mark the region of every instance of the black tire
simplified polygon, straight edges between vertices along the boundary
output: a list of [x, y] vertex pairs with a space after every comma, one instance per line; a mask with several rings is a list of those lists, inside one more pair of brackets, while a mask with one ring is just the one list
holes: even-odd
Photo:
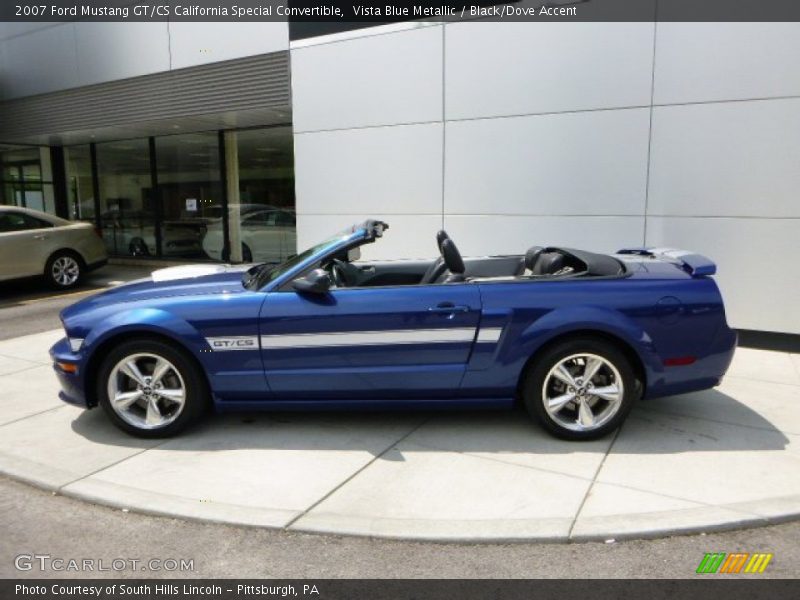
[[[641, 388], [629, 359], [615, 344], [598, 338], [587, 337], [571, 339], [556, 343], [542, 352], [528, 368], [525, 374], [521, 391], [524, 405], [531, 416], [549, 432], [559, 438], [570, 440], [593, 440], [603, 437], [616, 430], [627, 417], [635, 402], [641, 396]], [[582, 354], [601, 358], [611, 366], [603, 365], [589, 382], [583, 382], [577, 389], [569, 386], [550, 372], [563, 361]], [[609, 410], [607, 419], [598, 419], [598, 424], [581, 430], [575, 428], [585, 427], [580, 423], [580, 406], [581, 398], [601, 411], [606, 406]], [[612, 403], [590, 393], [592, 388], [614, 385], [618, 374], [622, 384], [621, 401]], [[545, 408], [545, 393], [558, 397], [561, 393], [573, 395], [572, 391], [579, 393], [574, 401], [568, 403], [554, 416]], [[579, 380], [586, 363], [580, 356], [567, 363], [568, 369], [574, 369], [575, 382]], [[545, 381], [549, 387], [545, 391]], [[575, 423], [570, 422], [574, 415]], [[615, 405], [616, 411], [610, 410]]]
[[[242, 242], [242, 263], [249, 263], [253, 262], [252, 252], [248, 245]], [[223, 250], [222, 257], [223, 262], [230, 262], [230, 253], [227, 249]]]
[[139, 237], [135, 237], [137, 238], [133, 238], [129, 244], [129, 254], [133, 256], [150, 256], [150, 251], [147, 245], [143, 239]]
[[[162, 438], [174, 436], [203, 415], [210, 404], [210, 396], [206, 380], [200, 369], [186, 351], [164, 341], [154, 339], [140, 338], [122, 342], [111, 350], [103, 360], [98, 370], [96, 393], [100, 406], [116, 426], [127, 433], [142, 438]], [[148, 428], [143, 424], [138, 426], [123, 418], [112, 406], [109, 397], [109, 381], [117, 365], [126, 358], [138, 354], [152, 355], [165, 359], [175, 368], [168, 372], [164, 379], [170, 378], [181, 383], [184, 390], [183, 406], [176, 418], [164, 426]], [[132, 405], [135, 411], [145, 411], [148, 402], [145, 397]], [[114, 373], [115, 383], [121, 376]], [[142, 375], [146, 375], [145, 370], [141, 370]], [[133, 415], [129, 414], [128, 418], [132, 419]]]
[[47, 260], [44, 271], [44, 276], [49, 286], [55, 289], [65, 290], [76, 287], [81, 281], [84, 275], [85, 269], [84, 263], [80, 256], [75, 252], [67, 250], [61, 250], [56, 252]]

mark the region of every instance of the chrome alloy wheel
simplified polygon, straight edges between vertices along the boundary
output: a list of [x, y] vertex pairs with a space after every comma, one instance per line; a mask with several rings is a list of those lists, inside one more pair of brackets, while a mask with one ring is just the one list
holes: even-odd
[[65, 287], [70, 286], [77, 282], [80, 275], [80, 266], [74, 257], [65, 255], [57, 258], [53, 263], [51, 267], [51, 274], [53, 281], [60, 285]]
[[164, 427], [175, 421], [184, 409], [186, 397], [186, 389], [182, 376], [172, 363], [155, 354], [141, 353], [128, 356], [119, 361], [111, 371], [108, 381], [108, 397], [110, 405], [118, 416], [129, 424], [140, 429], [156, 429]]
[[542, 398], [547, 413], [558, 425], [572, 431], [586, 432], [600, 428], [612, 418], [620, 409], [624, 395], [624, 388], [622, 378], [618, 370], [609, 360], [595, 354], [582, 353], [569, 356], [558, 362], [548, 373], [544, 380]]

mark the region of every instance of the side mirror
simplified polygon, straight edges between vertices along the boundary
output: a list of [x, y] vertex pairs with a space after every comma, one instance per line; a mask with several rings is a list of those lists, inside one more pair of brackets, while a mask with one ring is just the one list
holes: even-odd
[[292, 283], [293, 288], [298, 292], [318, 294], [325, 294], [330, 290], [332, 283], [329, 273], [323, 269], [314, 269], [305, 276], [294, 280]]

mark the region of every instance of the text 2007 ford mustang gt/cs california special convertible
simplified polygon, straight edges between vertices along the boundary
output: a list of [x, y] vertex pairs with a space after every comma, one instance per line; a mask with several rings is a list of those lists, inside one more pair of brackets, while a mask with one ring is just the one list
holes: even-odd
[[61, 313], [67, 336], [50, 349], [65, 401], [86, 407], [101, 406], [116, 425], [134, 435], [152, 437], [173, 435], [210, 408], [218, 410], [384, 407], [510, 407], [518, 399], [549, 432], [567, 439], [594, 439], [618, 428], [636, 400], [705, 389], [717, 385], [729, 366], [736, 344], [736, 333], [727, 326], [722, 299], [713, 278], [715, 264], [701, 255], [666, 249], [626, 249], [612, 256], [571, 249], [532, 247], [525, 255], [462, 258], [453, 241], [441, 230], [436, 237], [441, 256], [434, 261], [360, 262], [360, 246], [377, 241], [389, 226], [369, 219], [275, 266], [234, 267], [221, 265], [173, 267], [78, 302]]

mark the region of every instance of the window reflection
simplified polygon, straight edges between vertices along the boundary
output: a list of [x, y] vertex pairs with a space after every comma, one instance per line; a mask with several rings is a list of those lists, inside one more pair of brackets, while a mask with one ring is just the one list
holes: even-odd
[[244, 262], [258, 262], [279, 263], [296, 253], [296, 236], [293, 151], [292, 131], [290, 127], [279, 127], [237, 131], [234, 136], [238, 161], [229, 177], [238, 182], [238, 198], [231, 198], [230, 238], [232, 244], [238, 239], [241, 244], [241, 257]]
[[157, 256], [155, 217], [156, 213], [151, 181], [149, 143], [148, 138], [96, 144], [100, 200], [100, 222], [103, 238], [110, 253], [118, 255], [145, 256]]
[[161, 201], [162, 222], [161, 229], [163, 257], [207, 258], [202, 242], [208, 227], [222, 221], [223, 206], [218, 137], [216, 132], [156, 137], [156, 151], [159, 193]]

